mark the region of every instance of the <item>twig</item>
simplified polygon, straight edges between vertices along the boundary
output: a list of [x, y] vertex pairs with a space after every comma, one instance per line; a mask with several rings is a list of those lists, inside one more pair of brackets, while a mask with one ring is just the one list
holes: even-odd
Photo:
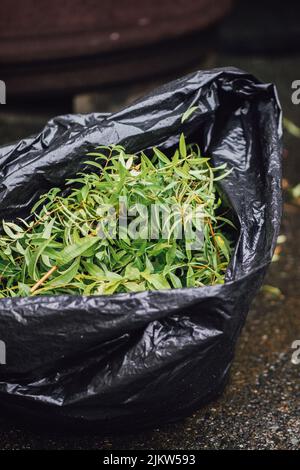
[[31, 294], [32, 293], [37, 290], [40, 286], [41, 285], [54, 273], [57, 268], [57, 266], [53, 266], [42, 278], [38, 281], [37, 282], [30, 290]]

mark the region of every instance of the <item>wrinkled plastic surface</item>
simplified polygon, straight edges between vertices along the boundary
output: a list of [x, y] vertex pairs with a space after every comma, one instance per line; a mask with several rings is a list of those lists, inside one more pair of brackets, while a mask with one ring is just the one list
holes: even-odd
[[[7, 344], [7, 364], [0, 366], [0, 405], [18, 414], [66, 424], [97, 424], [97, 430], [109, 431], [145, 426], [178, 419], [222, 392], [234, 354], [235, 343], [244, 323], [250, 303], [261, 284], [275, 247], [281, 218], [281, 112], [274, 85], [262, 84], [252, 76], [237, 69], [227, 68], [194, 73], [163, 86], [129, 107], [113, 115], [92, 114], [60, 116], [50, 121], [40, 134], [0, 149], [0, 218], [12, 219], [18, 216], [26, 216], [39, 194], [63, 182], [81, 169], [87, 151], [99, 144], [121, 143], [131, 152], [157, 145], [167, 149], [177, 143], [181, 131], [187, 135], [188, 141], [197, 141], [205, 155], [212, 156], [215, 165], [225, 162], [234, 169], [222, 186], [239, 220], [239, 236], [224, 285], [92, 297], [64, 296], [0, 299], [0, 339]], [[181, 117], [188, 108], [195, 105], [199, 108], [186, 123], [181, 124]]]

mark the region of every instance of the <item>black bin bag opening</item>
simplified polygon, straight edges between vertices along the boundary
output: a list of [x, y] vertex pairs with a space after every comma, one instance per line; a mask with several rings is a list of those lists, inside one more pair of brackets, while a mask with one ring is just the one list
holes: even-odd
[[[36, 422], [70, 426], [77, 424], [87, 428], [97, 425], [97, 431], [110, 432], [139, 428], [177, 420], [217, 396], [223, 389], [233, 359], [235, 345], [253, 298], [260, 286], [276, 245], [281, 215], [281, 111], [275, 88], [272, 84], [263, 84], [251, 75], [235, 68], [226, 68], [196, 72], [162, 86], [132, 105], [115, 114], [97, 114], [60, 116], [48, 122], [40, 134], [0, 148], [0, 218], [8, 220], [26, 216], [39, 196], [73, 176], [82, 168], [86, 153], [97, 145], [122, 144], [131, 153], [157, 146], [167, 151], [178, 142], [180, 133], [184, 132], [188, 141], [197, 141], [204, 155], [211, 157], [214, 165], [226, 163], [234, 171], [220, 183], [238, 221], [239, 232], [224, 284], [204, 287], [86, 297], [66, 295], [0, 298], [0, 342], [6, 349], [6, 364], [0, 364], [0, 407], [7, 412]], [[198, 108], [183, 124], [182, 116], [192, 105]]]

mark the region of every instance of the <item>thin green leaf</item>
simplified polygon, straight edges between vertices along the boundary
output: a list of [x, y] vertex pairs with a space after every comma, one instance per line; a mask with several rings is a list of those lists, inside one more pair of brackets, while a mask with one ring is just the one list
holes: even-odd
[[193, 106], [189, 108], [188, 108], [182, 116], [181, 123], [183, 123], [189, 119], [191, 115], [195, 113], [195, 112], [198, 108], [198, 106]]

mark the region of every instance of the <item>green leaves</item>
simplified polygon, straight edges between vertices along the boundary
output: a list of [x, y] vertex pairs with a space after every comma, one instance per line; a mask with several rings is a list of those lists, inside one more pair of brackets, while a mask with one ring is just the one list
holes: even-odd
[[189, 119], [192, 114], [194, 114], [194, 113], [198, 108], [198, 106], [194, 106], [189, 108], [188, 108], [182, 116], [181, 123], [183, 123]]
[[[229, 209], [224, 203], [216, 183], [230, 173], [225, 164], [217, 168], [211, 168], [209, 157], [202, 157], [198, 144], [189, 144], [181, 133], [177, 148], [166, 154], [162, 148], [155, 147], [147, 153], [127, 154], [122, 146], [101, 146], [88, 154], [90, 159], [84, 162], [92, 172], [81, 173], [66, 182], [68, 190], [63, 193], [57, 188], [53, 188], [34, 205], [31, 218], [26, 221], [2, 222], [3, 229], [0, 238], [0, 297], [65, 294], [88, 295], [110, 295], [115, 293], [136, 292], [147, 290], [194, 287], [224, 282], [224, 275], [231, 256], [234, 226]], [[133, 208], [140, 216], [140, 229], [147, 237], [134, 238], [136, 225], [131, 224], [129, 232], [114, 235], [109, 230], [113, 226], [113, 216], [102, 237], [99, 230], [105, 214], [104, 207], [111, 206], [116, 215], [121, 215], [123, 198], [128, 209]], [[186, 220], [183, 224], [186, 208], [202, 210], [203, 244], [193, 249], [190, 239], [185, 232]], [[155, 231], [151, 231], [138, 208], [142, 204], [148, 215], [152, 214]], [[181, 119], [184, 123], [197, 110], [196, 106], [188, 109]], [[132, 215], [128, 215], [128, 223], [138, 222]]]
[[8, 237], [15, 240], [19, 238], [22, 238], [23, 235], [22, 234], [23, 230], [18, 226], [16, 224], [12, 223], [5, 222], [3, 221], [2, 223], [4, 232], [8, 235]]
[[154, 147], [153, 150], [155, 154], [161, 162], [168, 165], [170, 162], [170, 161], [167, 156], [162, 153], [164, 152], [161, 152], [158, 148]]
[[76, 243], [67, 246], [57, 255], [56, 263], [61, 266], [66, 264], [73, 260], [79, 256], [84, 255], [84, 253], [96, 244], [99, 243], [99, 238], [95, 237], [88, 236], [81, 239]]
[[62, 285], [66, 285], [72, 281], [75, 277], [77, 274], [79, 268], [80, 262], [80, 258], [78, 257], [71, 265], [71, 266], [56, 277], [54, 278], [52, 282], [48, 284], [48, 290], [50, 286], [52, 288]]
[[29, 254], [28, 261], [28, 273], [31, 279], [35, 280], [36, 282], [38, 279], [38, 277], [37, 264], [40, 257], [43, 253], [48, 245], [50, 244], [51, 240], [52, 239], [48, 239], [41, 243], [37, 249], [33, 252], [31, 256]]
[[222, 234], [218, 233], [216, 234], [215, 235], [215, 240], [218, 247], [226, 259], [228, 261], [229, 261], [230, 255], [230, 247], [228, 242], [224, 236]]
[[187, 150], [186, 145], [184, 134], [182, 133], [180, 136], [179, 147], [180, 153], [183, 158], [186, 158], [187, 154]]
[[148, 283], [153, 288], [157, 290], [164, 289], [169, 289], [170, 287], [169, 283], [168, 282], [165, 277], [161, 274], [151, 274], [147, 272], [143, 272], [142, 275], [143, 277]]
[[295, 137], [300, 138], [300, 128], [293, 122], [285, 117], [283, 119], [283, 124], [284, 128], [288, 131], [288, 133]]
[[173, 287], [176, 288], [182, 288], [182, 283], [179, 277], [174, 274], [175, 273], [169, 272], [170, 281], [171, 281]]

